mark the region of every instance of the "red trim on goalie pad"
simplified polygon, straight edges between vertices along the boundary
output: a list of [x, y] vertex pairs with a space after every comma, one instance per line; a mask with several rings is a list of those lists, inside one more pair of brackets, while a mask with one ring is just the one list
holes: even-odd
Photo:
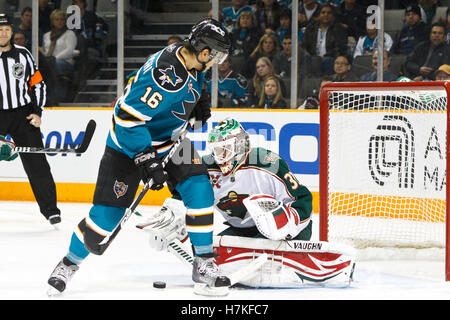
[[309, 252], [293, 252], [253, 249], [230, 247], [214, 247], [215, 252], [220, 256], [215, 258], [217, 265], [232, 263], [238, 261], [248, 260], [249, 262], [264, 252], [268, 254], [268, 261], [276, 261], [295, 270], [299, 277], [308, 277], [308, 279], [319, 282], [327, 280], [339, 274], [353, 262], [349, 259], [344, 258], [342, 254]]

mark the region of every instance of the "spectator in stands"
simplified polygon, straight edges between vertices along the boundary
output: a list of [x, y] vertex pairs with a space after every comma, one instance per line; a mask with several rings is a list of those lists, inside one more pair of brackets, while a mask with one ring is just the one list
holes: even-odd
[[272, 61], [274, 57], [280, 50], [277, 37], [274, 35], [265, 33], [260, 39], [257, 46], [250, 55], [248, 60], [242, 71], [243, 75], [248, 79], [252, 78], [255, 73], [255, 67], [257, 60], [261, 57], [267, 57]]
[[56, 69], [57, 75], [62, 75], [73, 71], [74, 57], [74, 51], [77, 44], [77, 39], [75, 33], [67, 28], [66, 23], [66, 15], [64, 11], [56, 9], [52, 13], [50, 17], [51, 25], [51, 31], [44, 34], [43, 43], [43, 52], [46, 57], [54, 57], [56, 61]]
[[448, 7], [446, 12], [446, 16], [444, 20], [443, 18], [441, 22], [446, 26], [447, 30], [446, 43], [449, 44], [450, 44], [450, 7]]
[[81, 57], [85, 57], [86, 54], [88, 59], [101, 60], [105, 55], [105, 50], [106, 40], [109, 31], [109, 27], [107, 23], [93, 11], [86, 10], [88, 5], [87, 0], [73, 0], [71, 4], [76, 5], [80, 8], [81, 20], [81, 29], [77, 30], [77, 34], [82, 36], [84, 39]]
[[334, 59], [339, 55], [347, 54], [347, 30], [339, 24], [335, 22], [334, 9], [328, 5], [324, 5], [320, 10], [318, 20], [310, 23], [306, 29], [300, 46], [305, 49], [311, 56], [318, 56], [322, 58], [321, 67], [321, 71], [322, 75], [330, 75], [334, 73], [333, 68]]
[[[74, 62], [74, 56], [77, 40], [75, 33], [67, 28], [66, 23], [66, 14], [64, 11], [56, 9], [52, 13], [50, 17], [51, 25], [51, 31], [44, 34], [43, 41], [43, 52], [50, 64], [55, 66], [56, 77], [67, 80], [72, 78]], [[57, 95], [57, 100], [58, 102], [65, 98], [67, 93], [67, 89], [63, 83], [58, 81], [60, 87], [55, 91]]]
[[438, 5], [438, 0], [418, 0], [418, 3], [421, 10], [421, 16], [422, 20], [425, 24], [430, 25], [434, 23], [433, 19], [434, 19]]
[[223, 24], [226, 29], [230, 32], [231, 32], [233, 28], [235, 23], [242, 12], [247, 11], [254, 13], [255, 9], [248, 5], [246, 0], [232, 0], [232, 6], [223, 8], [221, 12], [223, 17]]
[[292, 6], [292, 0], [278, 0], [278, 2], [282, 8], [285, 8], [291, 10]]
[[353, 73], [351, 72], [352, 64], [352, 60], [350, 56], [346, 55], [341, 55], [337, 57], [336, 58], [334, 62], [334, 68], [335, 74], [332, 75], [332, 81], [337, 82], [355, 82], [359, 81], [358, 77]]
[[434, 75], [434, 71], [444, 64], [450, 64], [450, 46], [445, 43], [446, 35], [446, 27], [441, 23], [436, 23], [432, 25], [429, 39], [418, 44], [407, 58], [405, 64], [406, 76], [416, 81], [429, 80], [433, 80]]
[[49, 4], [49, 0], [39, 0], [38, 4], [39, 12], [39, 31], [45, 34], [45, 33], [50, 31], [51, 27], [51, 25], [50, 16], [53, 10], [53, 9]]
[[263, 90], [257, 105], [258, 108], [271, 109], [285, 109], [289, 107], [286, 101], [283, 97], [280, 84], [279, 78], [275, 76], [271, 75], [264, 79]]
[[395, 54], [400, 54], [407, 55], [411, 53], [416, 45], [421, 42], [427, 39], [430, 31], [427, 25], [421, 21], [421, 17], [420, 8], [417, 6], [408, 6], [405, 10], [405, 23], [403, 27], [397, 34], [394, 43], [392, 47], [391, 52]]
[[256, 15], [260, 29], [267, 33], [275, 33], [275, 31], [279, 26], [279, 17], [281, 13], [282, 8], [281, 7], [276, 0], [262, 0], [262, 6], [256, 11]]
[[100, 66], [106, 59], [106, 41], [108, 36], [109, 28], [107, 23], [93, 11], [86, 10], [88, 6], [87, 0], [73, 0], [71, 4], [76, 5], [80, 8], [81, 20], [81, 28], [73, 30], [76, 32], [78, 43], [78, 49], [80, 52], [80, 56], [76, 59], [75, 68], [76, 70], [71, 93], [72, 98], [85, 83], [87, 79], [91, 78], [98, 70]]
[[23, 45], [21, 45], [25, 47], [29, 50], [31, 50], [32, 31], [31, 26], [32, 28], [32, 9], [29, 7], [25, 7], [22, 11], [20, 19], [20, 23], [18, 26], [14, 26], [14, 33], [21, 31], [24, 35], [27, 42]]
[[27, 43], [27, 38], [25, 32], [19, 30], [14, 32], [14, 44], [19, 46], [26, 47]]
[[[291, 10], [287, 9], [283, 9], [280, 13], [279, 18], [279, 26], [275, 31], [276, 36], [278, 37], [280, 46], [282, 45], [283, 36], [287, 33], [291, 33], [292, 26], [291, 25], [292, 14]], [[300, 42], [303, 36], [303, 29], [299, 29], [298, 32], [298, 42]]]
[[[232, 107], [242, 107], [247, 106], [248, 102], [248, 82], [246, 78], [240, 74], [236, 72], [231, 69], [231, 59], [232, 59], [229, 55], [226, 60], [221, 64], [218, 65], [218, 107], [230, 107], [230, 103]], [[208, 79], [207, 84], [207, 90], [208, 94], [211, 94], [211, 81], [212, 80]], [[228, 105], [226, 104], [225, 99], [229, 99], [230, 101]], [[209, 79], [211, 73], [208, 71]]]
[[[282, 42], [282, 48], [284, 49], [277, 53], [273, 59], [273, 66], [276, 74], [283, 78], [290, 78], [291, 72], [292, 46], [292, 39], [290, 33], [286, 33], [283, 37]], [[298, 46], [298, 72], [299, 78], [303, 77], [303, 78], [310, 74], [311, 70], [311, 59], [309, 54], [305, 50]]]
[[[218, 11], [218, 18], [216, 20], [222, 23], [223, 23], [223, 16], [222, 11]], [[211, 18], [213, 18], [212, 9], [210, 9], [208, 13], [208, 17]]]
[[438, 81], [445, 81], [450, 80], [450, 65], [446, 64], [442, 65], [435, 71], [435, 80]]
[[[375, 26], [367, 25], [366, 28], [366, 34], [358, 39], [353, 55], [353, 58], [356, 58], [357, 56], [372, 55], [377, 47], [378, 45], [378, 41], [377, 30]], [[384, 35], [384, 48], [389, 51], [393, 44], [392, 38], [389, 34], [385, 32]]]
[[330, 5], [333, 7], [337, 8], [338, 7], [345, 1], [343, 0], [315, 0], [318, 4], [323, 5], [329, 4]]
[[281, 79], [275, 72], [272, 64], [269, 58], [265, 57], [258, 58], [256, 65], [256, 72], [249, 84], [249, 90], [248, 88], [249, 96], [249, 105], [253, 107], [257, 105], [262, 93], [264, 89], [263, 83], [265, 78], [272, 75], [280, 79], [280, 86], [283, 96], [286, 96], [287, 91], [283, 81]]
[[174, 35], [171, 36], [170, 35], [167, 41], [167, 45], [172, 45], [170, 44], [177, 43], [183, 41], [183, 40], [180, 36]]
[[246, 61], [257, 46], [259, 41], [263, 34], [262, 30], [260, 30], [257, 24], [256, 17], [249, 11], [243, 11], [239, 16], [236, 22], [236, 27], [233, 31], [231, 35], [232, 41], [232, 56], [244, 57]]
[[[389, 51], [385, 49], [384, 51], [383, 60], [383, 81], [385, 81], [389, 82], [397, 80], [398, 76], [388, 69], [391, 61], [391, 57]], [[375, 49], [375, 50], [372, 56], [372, 67], [374, 71], [363, 75], [360, 79], [360, 81], [365, 82], [372, 82], [377, 81], [377, 76], [378, 54], [378, 49]]]
[[299, 12], [298, 16], [299, 28], [304, 28], [308, 26], [308, 24], [314, 21], [318, 18], [321, 6], [316, 2], [313, 0], [303, 0], [303, 3], [299, 3]]
[[310, 95], [307, 96], [299, 107], [298, 109], [319, 109], [320, 105], [320, 96], [321, 90], [324, 85], [328, 83], [333, 82], [333, 80], [332, 76], [326, 75], [321, 77], [320, 82], [320, 86], [312, 91]]
[[362, 36], [365, 34], [366, 20], [366, 8], [357, 3], [356, 4], [357, 0], [345, 0], [336, 10], [336, 22], [341, 24], [347, 31], [347, 35], [354, 38], [355, 42]]

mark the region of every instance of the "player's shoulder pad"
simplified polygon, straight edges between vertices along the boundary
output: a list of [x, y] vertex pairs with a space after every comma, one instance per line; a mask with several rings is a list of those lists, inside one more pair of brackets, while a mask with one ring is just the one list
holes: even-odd
[[252, 148], [251, 152], [249, 156], [249, 162], [252, 158], [255, 163], [254, 164], [248, 163], [251, 165], [255, 165], [270, 171], [276, 174], [281, 171], [288, 170], [288, 166], [286, 162], [276, 153], [270, 150], [260, 147], [255, 147], [257, 148]]
[[185, 84], [188, 78], [188, 73], [184, 66], [180, 60], [177, 56], [181, 43], [177, 43], [169, 46], [164, 49], [155, 62], [155, 65], [152, 71], [153, 79], [158, 86], [166, 91], [173, 92], [180, 90]]

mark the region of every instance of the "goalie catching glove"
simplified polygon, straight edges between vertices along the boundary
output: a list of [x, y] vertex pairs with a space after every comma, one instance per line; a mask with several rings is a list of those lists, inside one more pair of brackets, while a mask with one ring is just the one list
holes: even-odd
[[154, 148], [150, 148], [135, 155], [134, 159], [135, 165], [139, 168], [141, 176], [143, 182], [146, 183], [152, 179], [154, 183], [150, 187], [151, 190], [158, 190], [162, 189], [168, 177], [167, 173], [164, 170], [162, 163], [162, 159], [159, 158], [157, 152]]
[[[254, 222], [259, 232], [267, 238], [273, 240], [289, 240], [295, 238], [308, 223], [301, 223], [300, 218], [296, 210], [291, 207], [289, 203], [287, 206], [272, 196], [264, 194], [254, 194], [244, 199], [243, 203]], [[245, 223], [247, 219], [242, 222]]]
[[13, 152], [15, 147], [16, 147], [15, 143], [12, 142], [7, 140], [4, 136], [0, 135], [0, 161], [2, 160], [7, 161], [11, 161], [17, 158], [18, 157], [18, 153]]
[[145, 229], [149, 234], [149, 243], [151, 247], [158, 251], [166, 251], [170, 243], [175, 239], [177, 239], [183, 242], [187, 239], [188, 235], [185, 225], [185, 219], [186, 209], [182, 201], [171, 198], [167, 198], [159, 211], [154, 214], [143, 223], [137, 225], [136, 227], [140, 229]]

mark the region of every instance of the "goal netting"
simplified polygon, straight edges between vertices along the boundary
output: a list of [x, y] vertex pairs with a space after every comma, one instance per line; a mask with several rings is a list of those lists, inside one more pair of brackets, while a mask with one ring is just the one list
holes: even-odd
[[448, 82], [395, 83], [332, 83], [325, 86], [321, 94], [320, 137], [320, 203], [321, 239], [348, 243], [357, 248], [374, 247], [410, 247], [415, 248], [446, 247], [446, 230], [447, 132]]

